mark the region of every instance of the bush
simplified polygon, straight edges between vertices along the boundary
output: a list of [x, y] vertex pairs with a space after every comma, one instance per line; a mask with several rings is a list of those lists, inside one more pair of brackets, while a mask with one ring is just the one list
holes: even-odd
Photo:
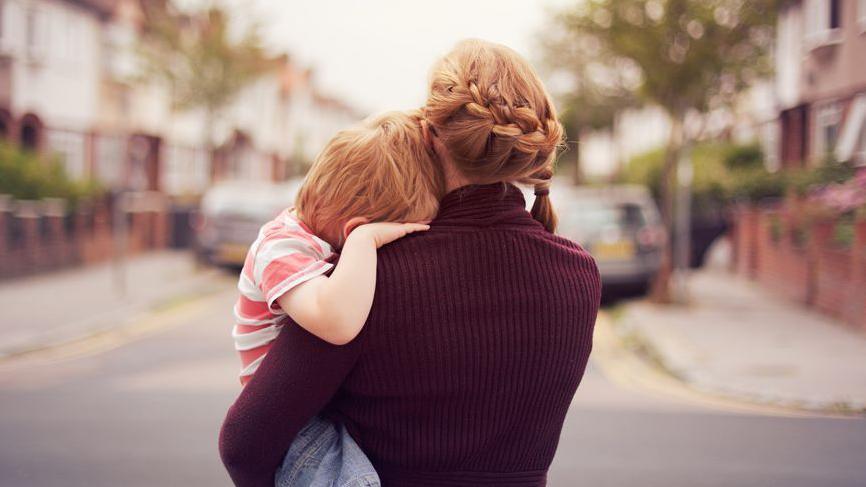
[[724, 157], [724, 163], [726, 168], [731, 171], [744, 170], [751, 170], [763, 168], [764, 157], [762, 149], [757, 143], [742, 145], [734, 145], [728, 148]]
[[829, 161], [813, 168], [788, 171], [788, 187], [802, 197], [817, 187], [835, 184], [840, 184], [853, 178], [856, 173], [856, 169], [850, 163], [838, 163], [834, 161]]
[[[754, 146], [741, 146], [719, 142], [709, 142], [693, 146], [691, 153], [693, 167], [692, 196], [696, 209], [702, 208], [723, 202], [730, 197], [731, 166], [745, 169], [756, 165], [762, 169], [762, 158], [759, 147], [756, 155]], [[659, 198], [661, 177], [664, 160], [664, 149], [656, 149], [634, 157], [628, 162], [619, 178], [619, 182], [645, 185], [649, 187], [654, 197]], [[754, 157], [760, 157], [756, 162]]]
[[95, 182], [91, 181], [77, 182], [69, 179], [60, 161], [56, 158], [43, 158], [31, 152], [22, 151], [16, 147], [6, 144], [0, 144], [0, 194], [8, 194], [17, 199], [39, 199], [52, 197], [67, 199], [73, 206], [79, 199], [97, 195], [101, 190]]
[[788, 179], [783, 173], [771, 173], [762, 167], [753, 169], [736, 171], [729, 175], [726, 186], [726, 200], [757, 202], [763, 200], [783, 197], [786, 193], [788, 185]]

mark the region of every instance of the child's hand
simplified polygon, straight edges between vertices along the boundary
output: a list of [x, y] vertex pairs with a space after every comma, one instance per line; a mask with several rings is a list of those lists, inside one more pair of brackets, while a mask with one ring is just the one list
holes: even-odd
[[410, 234], [419, 231], [425, 231], [430, 228], [428, 224], [414, 223], [406, 223], [379, 222], [360, 225], [351, 232], [349, 236], [350, 239], [354, 236], [371, 239], [377, 248]]

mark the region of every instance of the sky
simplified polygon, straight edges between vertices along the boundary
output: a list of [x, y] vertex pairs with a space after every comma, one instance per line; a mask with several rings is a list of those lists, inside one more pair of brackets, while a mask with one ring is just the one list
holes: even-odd
[[299, 61], [314, 68], [314, 77], [323, 91], [343, 99], [362, 112], [371, 113], [388, 110], [418, 107], [424, 100], [428, 73], [433, 62], [461, 39], [475, 37], [506, 44], [532, 60], [539, 58], [536, 39], [547, 20], [551, 9], [571, 4], [576, 0], [357, 0], [288, 1], [284, 0], [227, 0], [227, 4], [240, 13], [259, 19], [269, 46], [276, 52], [286, 51]]

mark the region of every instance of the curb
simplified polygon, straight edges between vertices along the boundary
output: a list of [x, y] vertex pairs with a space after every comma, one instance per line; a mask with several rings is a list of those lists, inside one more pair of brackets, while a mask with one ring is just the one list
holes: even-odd
[[607, 378], [623, 386], [638, 388], [662, 395], [676, 398], [714, 408], [742, 412], [794, 417], [817, 417], [859, 419], [866, 418], [866, 410], [861, 411], [833, 406], [828, 407], [807, 403], [794, 403], [769, 397], [755, 397], [723, 391], [694, 382], [666, 365], [664, 358], [648, 339], [635, 330], [625, 331], [608, 312], [600, 312], [595, 328], [593, 358]]
[[79, 332], [48, 341], [34, 340], [30, 342], [0, 350], [0, 365], [22, 359], [45, 356], [54, 358], [78, 355], [78, 352], [72, 353], [68, 352], [91, 348], [98, 343], [104, 344], [109, 342], [115, 345], [122, 344], [153, 331], [168, 327], [170, 318], [178, 314], [185, 315], [187, 310], [193, 308], [198, 309], [198, 305], [225, 291], [224, 287], [212, 286], [203, 289], [174, 296], [145, 305], [137, 307], [120, 319], [102, 320], [97, 324], [83, 329]]

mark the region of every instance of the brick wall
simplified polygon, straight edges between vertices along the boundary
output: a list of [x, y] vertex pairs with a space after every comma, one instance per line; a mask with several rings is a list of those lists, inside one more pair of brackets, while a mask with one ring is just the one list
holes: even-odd
[[734, 228], [732, 235], [734, 250], [733, 270], [757, 281], [772, 291], [857, 327], [866, 330], [866, 218], [855, 221], [855, 234], [853, 243], [843, 246], [835, 242], [833, 236], [838, 221], [831, 218], [808, 218], [801, 203], [791, 199], [772, 207], [741, 207], [734, 211]]
[[153, 193], [136, 193], [122, 200], [102, 199], [81, 205], [73, 211], [66, 210], [65, 202], [59, 200], [19, 201], [0, 195], [0, 279], [34, 274], [79, 265], [109, 260], [122, 251], [129, 255], [168, 247], [170, 243], [172, 216], [165, 196]]

